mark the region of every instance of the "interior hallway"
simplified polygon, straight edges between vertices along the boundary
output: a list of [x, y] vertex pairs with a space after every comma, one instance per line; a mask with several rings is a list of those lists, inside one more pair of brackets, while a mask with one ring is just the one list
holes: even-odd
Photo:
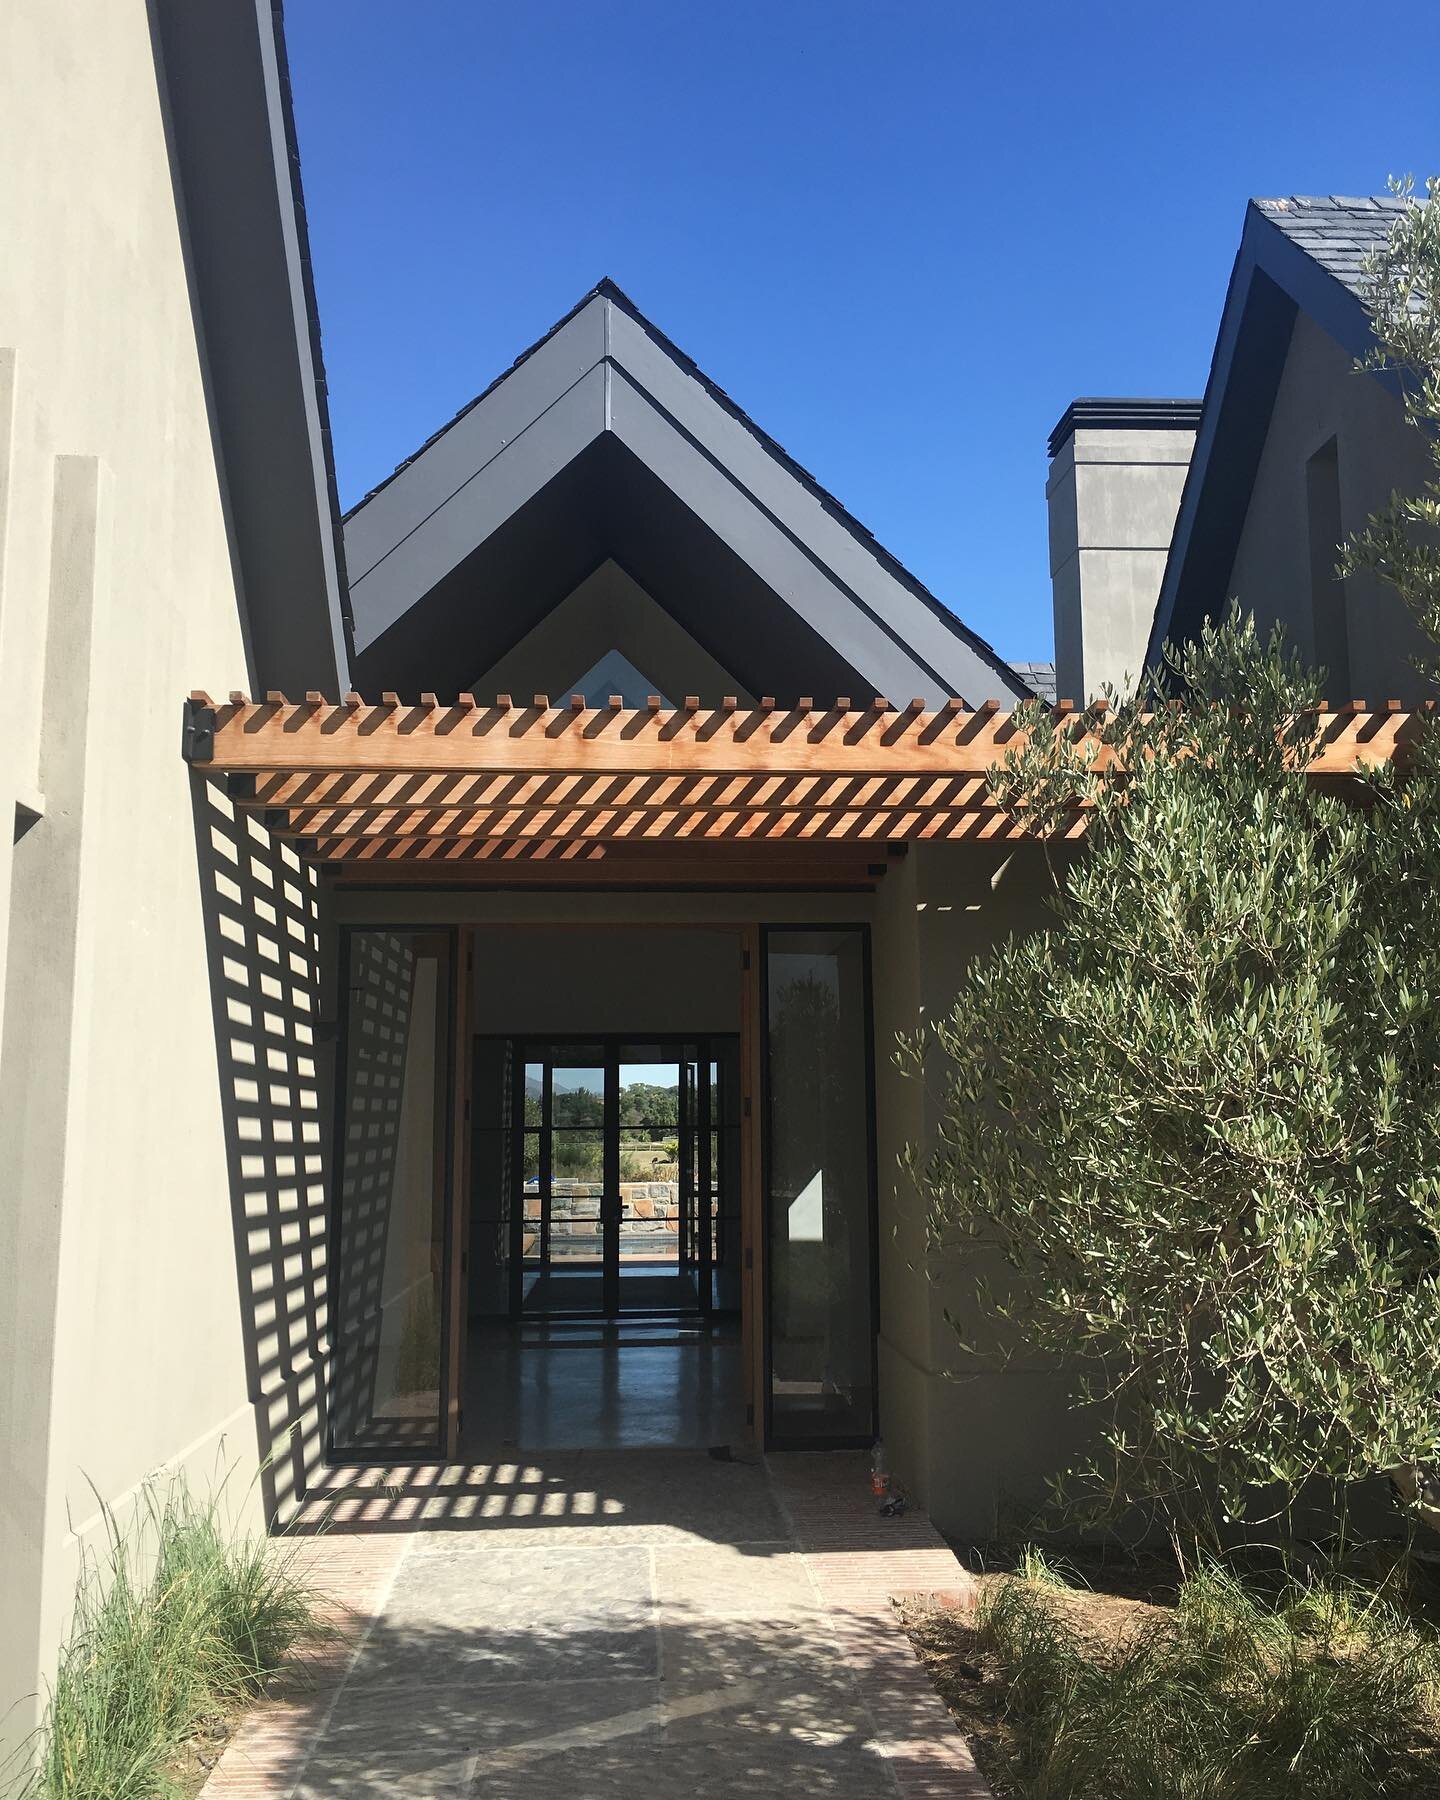
[[896, 1795], [981, 1799], [989, 1793], [892, 1612], [893, 1593], [946, 1591], [959, 1602], [969, 1579], [922, 1514], [881, 1520], [869, 1494], [863, 1453], [802, 1454], [729, 1461], [691, 1452], [600, 1452], [554, 1454], [450, 1469], [333, 1470], [300, 1519], [300, 1552], [316, 1585], [337, 1595], [344, 1637], [303, 1686], [252, 1714], [205, 1786], [205, 1800], [459, 1800], [599, 1800], [608, 1796], [834, 1796], [836, 1800], [895, 1800]]

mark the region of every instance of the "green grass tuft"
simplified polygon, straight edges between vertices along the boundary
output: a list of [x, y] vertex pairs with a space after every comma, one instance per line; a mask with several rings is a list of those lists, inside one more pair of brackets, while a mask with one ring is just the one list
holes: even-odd
[[1079, 1584], [1079, 1579], [1066, 1564], [1053, 1562], [1035, 1544], [1027, 1544], [1021, 1550], [1016, 1561], [1015, 1573], [1018, 1578], [1038, 1587], [1055, 1591], [1065, 1591]]
[[1438, 1791], [1432, 1741], [1440, 1658], [1434, 1634], [1380, 1595], [1332, 1576], [1290, 1582], [1274, 1597], [1262, 1597], [1222, 1568], [1209, 1566], [1184, 1582], [1174, 1613], [1102, 1649], [1081, 1636], [1062, 1601], [1031, 1578], [1000, 1582], [985, 1595], [976, 1619], [982, 1646], [998, 1666], [1015, 1747], [1014, 1776], [1022, 1800], [1154, 1800], [1350, 1800]]
[[153, 1490], [124, 1533], [107, 1513], [109, 1546], [104, 1558], [86, 1557], [79, 1579], [69, 1635], [61, 1651], [38, 1740], [35, 1767], [17, 1789], [24, 1800], [155, 1800], [174, 1791], [167, 1769], [201, 1717], [239, 1705], [259, 1691], [297, 1643], [316, 1632], [312, 1593], [296, 1577], [288, 1557], [264, 1539], [232, 1537], [215, 1501], [201, 1505], [178, 1479], [163, 1490]]

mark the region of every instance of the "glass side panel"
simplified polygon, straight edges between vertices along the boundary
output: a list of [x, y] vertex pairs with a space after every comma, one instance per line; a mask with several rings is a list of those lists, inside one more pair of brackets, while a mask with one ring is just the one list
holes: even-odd
[[547, 1265], [601, 1264], [603, 1250], [604, 1134], [600, 1128], [554, 1129], [550, 1135], [551, 1174], [548, 1194], [544, 1196], [546, 1229], [542, 1255]]
[[441, 1436], [442, 1336], [450, 1071], [450, 944], [448, 934], [358, 929], [350, 933], [341, 1104], [343, 1132], [333, 1293], [336, 1323], [331, 1399], [331, 1431], [337, 1451], [439, 1449]]
[[766, 934], [768, 1131], [766, 1182], [768, 1241], [770, 1432], [776, 1439], [863, 1439], [873, 1434], [875, 1414], [872, 1279], [872, 1202], [864, 942], [858, 930], [771, 931]]
[[555, 1066], [550, 1071], [552, 1091], [550, 1124], [558, 1128], [589, 1126], [600, 1128], [604, 1121], [604, 1070]]
[[676, 1287], [683, 1227], [681, 1212], [681, 1153], [682, 1065], [676, 1050], [657, 1045], [627, 1044], [618, 1051], [617, 1080], [618, 1170], [617, 1242], [617, 1299], [621, 1311], [649, 1311], [662, 1306], [680, 1308], [691, 1302]]

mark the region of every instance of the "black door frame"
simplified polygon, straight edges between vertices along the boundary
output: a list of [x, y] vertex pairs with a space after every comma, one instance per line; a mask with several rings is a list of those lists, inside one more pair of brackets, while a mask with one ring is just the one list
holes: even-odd
[[[511, 1140], [522, 1145], [526, 1130], [538, 1131], [542, 1235], [548, 1240], [548, 1197], [552, 1181], [552, 1050], [599, 1051], [596, 1061], [604, 1070], [602, 1193], [602, 1302], [600, 1308], [560, 1309], [532, 1314], [524, 1313], [524, 1153], [511, 1157], [509, 1315], [512, 1324], [527, 1318], [604, 1320], [611, 1323], [674, 1315], [674, 1308], [620, 1308], [619, 1253], [623, 1203], [620, 1198], [619, 1051], [632, 1045], [696, 1050], [696, 1062], [707, 1065], [707, 1079], [698, 1083], [698, 1167], [691, 1171], [691, 1200], [698, 1216], [706, 1210], [711, 1190], [721, 1199], [720, 1213], [699, 1236], [700, 1255], [695, 1265], [698, 1304], [693, 1315], [707, 1320], [713, 1312], [713, 1251], [716, 1232], [727, 1228], [723, 1219], [724, 1175], [731, 1172], [738, 1196], [743, 1171], [737, 1146], [735, 1170], [726, 1170], [731, 1151], [723, 1124], [716, 1132], [708, 1066], [719, 1066], [728, 1047], [738, 1067], [741, 1045], [739, 1032], [625, 1032], [536, 1034], [486, 1033], [475, 1036], [509, 1044], [515, 1075], [511, 1100]], [[525, 1125], [525, 1067], [538, 1061], [542, 1068], [542, 1115], [539, 1127]], [[680, 1125], [683, 1209], [687, 1132], [682, 1105]], [[712, 1161], [712, 1136], [719, 1144], [721, 1162], [717, 1168]]]

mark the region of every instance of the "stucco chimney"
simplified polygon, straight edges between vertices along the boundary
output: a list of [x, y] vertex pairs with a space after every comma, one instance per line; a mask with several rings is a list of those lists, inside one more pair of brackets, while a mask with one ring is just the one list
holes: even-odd
[[1050, 436], [1047, 493], [1058, 696], [1080, 703], [1098, 697], [1105, 683], [1131, 689], [1139, 676], [1199, 420], [1200, 402], [1191, 400], [1083, 398], [1071, 403]]

